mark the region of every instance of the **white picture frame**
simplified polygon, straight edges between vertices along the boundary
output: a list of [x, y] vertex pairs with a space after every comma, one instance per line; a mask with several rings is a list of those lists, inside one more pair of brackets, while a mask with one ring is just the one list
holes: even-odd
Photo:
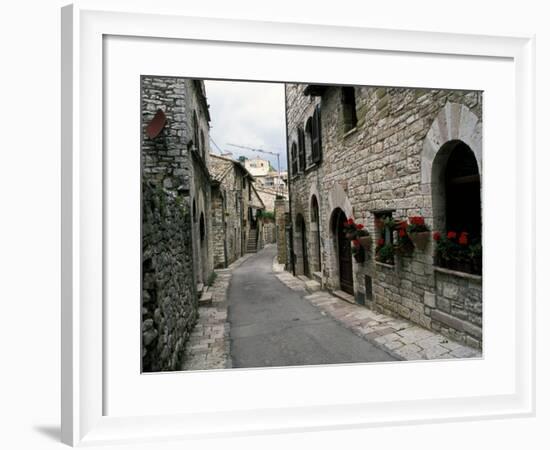
[[[62, 13], [62, 275], [62, 440], [69, 445], [154, 441], [202, 436], [236, 435], [251, 433], [336, 429], [380, 425], [488, 418], [529, 416], [534, 413], [535, 393], [534, 366], [534, 187], [533, 183], [534, 137], [534, 39], [530, 36], [487, 36], [312, 25], [242, 21], [230, 19], [211, 19], [94, 8], [89, 2], [84, 2], [63, 8]], [[105, 192], [103, 188], [104, 174], [104, 41], [106, 36], [125, 36], [217, 42], [248, 43], [348, 50], [503, 58], [511, 60], [514, 65], [515, 106], [514, 113], [516, 127], [515, 152], [522, 152], [516, 163], [517, 180], [515, 204], [518, 219], [515, 223], [516, 243], [521, 238], [524, 244], [517, 247], [515, 273], [514, 388], [506, 394], [461, 398], [421, 399], [376, 403], [376, 414], [371, 403], [306, 405], [282, 408], [267, 404], [261, 409], [233, 411], [227, 407], [226, 411], [144, 416], [105, 416], [104, 357], [107, 350], [104, 338], [104, 254], [107, 245], [103, 237]]]

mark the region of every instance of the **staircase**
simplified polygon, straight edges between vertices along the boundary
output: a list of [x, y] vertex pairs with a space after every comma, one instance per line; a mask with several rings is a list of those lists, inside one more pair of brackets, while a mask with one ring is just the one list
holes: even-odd
[[257, 230], [255, 229], [251, 229], [249, 233], [249, 234], [246, 247], [246, 253], [256, 253], [257, 251]]

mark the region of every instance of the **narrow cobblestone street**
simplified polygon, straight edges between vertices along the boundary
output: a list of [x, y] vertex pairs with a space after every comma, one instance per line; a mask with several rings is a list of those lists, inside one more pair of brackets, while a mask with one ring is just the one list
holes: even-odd
[[215, 282], [202, 296], [197, 323], [186, 346], [182, 370], [194, 370], [324, 364], [389, 361], [398, 360], [447, 359], [481, 357], [481, 352], [452, 341], [443, 336], [415, 325], [409, 321], [380, 314], [361, 306], [349, 303], [325, 291], [309, 293], [304, 281], [283, 270], [275, 261], [276, 246], [268, 246], [258, 253], [245, 255], [226, 269], [216, 271], [217, 275]]
[[231, 354], [234, 367], [259, 367], [384, 361], [395, 360], [393, 356], [362, 339], [304, 298], [307, 292], [294, 290], [279, 281], [272, 269], [276, 250], [275, 246], [268, 246], [247, 260], [234, 270], [228, 294], [230, 331], [231, 337]]

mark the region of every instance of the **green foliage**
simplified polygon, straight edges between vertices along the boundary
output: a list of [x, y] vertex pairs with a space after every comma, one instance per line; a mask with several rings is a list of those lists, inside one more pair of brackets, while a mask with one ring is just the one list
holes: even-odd
[[394, 262], [394, 249], [393, 245], [389, 244], [385, 244], [383, 245], [378, 247], [376, 254], [377, 254], [377, 260], [383, 263], [389, 264], [393, 264]]
[[275, 213], [272, 211], [258, 210], [257, 214], [257, 218], [262, 219], [266, 221], [274, 221], [275, 219]]

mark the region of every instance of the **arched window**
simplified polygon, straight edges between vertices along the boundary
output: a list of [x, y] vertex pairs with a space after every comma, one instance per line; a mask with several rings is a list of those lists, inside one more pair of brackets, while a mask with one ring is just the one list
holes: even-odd
[[481, 201], [480, 178], [477, 162], [473, 152], [463, 141], [452, 141], [444, 145], [448, 147], [449, 155], [445, 166], [443, 179], [445, 196], [445, 219], [447, 231], [467, 232], [472, 239], [481, 238]]
[[194, 198], [192, 204], [192, 213], [193, 221], [196, 222], [197, 222], [196, 202]]
[[322, 105], [318, 104], [315, 109], [313, 116], [311, 120], [311, 138], [312, 158], [312, 162], [315, 164], [320, 163], [322, 158], [322, 141], [321, 137], [322, 133], [321, 124], [321, 106]]
[[295, 142], [293, 142], [291, 146], [291, 152], [292, 170], [292, 174], [293, 176], [297, 174], [298, 173], [298, 169], [297, 150], [297, 146]]

